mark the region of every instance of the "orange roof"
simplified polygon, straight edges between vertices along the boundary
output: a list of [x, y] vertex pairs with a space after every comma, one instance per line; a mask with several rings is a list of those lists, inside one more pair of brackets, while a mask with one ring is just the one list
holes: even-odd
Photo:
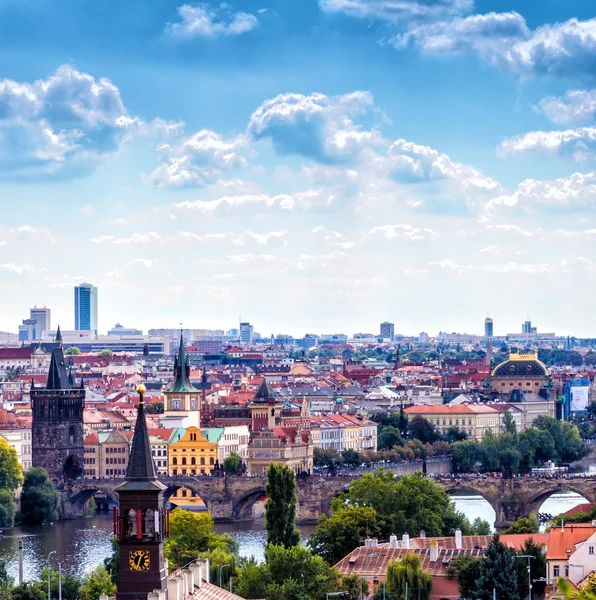
[[596, 528], [589, 524], [567, 524], [563, 526], [550, 529], [548, 543], [547, 560], [566, 560], [576, 549], [576, 545], [585, 541], [596, 532]]
[[579, 512], [590, 513], [590, 512], [596, 504], [596, 503], [583, 503], [576, 506], [564, 513], [565, 517], [569, 517], [573, 516]]
[[98, 434], [94, 432], [94, 433], [89, 434], [84, 440], [84, 444], [95, 444], [99, 443], [99, 439]]

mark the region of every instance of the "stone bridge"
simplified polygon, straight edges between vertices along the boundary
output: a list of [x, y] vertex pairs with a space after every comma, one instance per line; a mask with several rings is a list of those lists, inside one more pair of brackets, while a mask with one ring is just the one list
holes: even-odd
[[538, 514], [540, 507], [552, 494], [567, 492], [574, 492], [582, 496], [589, 502], [596, 502], [596, 477], [583, 478], [577, 477], [550, 479], [552, 478], [527, 478], [523, 477], [510, 479], [489, 477], [485, 478], [477, 477], [468, 478], [436, 478], [435, 481], [443, 487], [450, 494], [465, 492], [482, 496], [491, 506], [495, 510], [496, 516], [495, 526], [497, 530], [506, 528], [518, 518], [527, 517], [532, 513]]
[[[252, 508], [256, 501], [265, 495], [266, 477], [238, 477], [234, 476], [222, 477], [203, 477], [182, 476], [178, 477], [160, 477], [160, 481], [168, 487], [163, 496], [168, 498], [181, 488], [189, 489], [198, 494], [215, 520], [221, 521], [232, 520], [247, 520], [252, 518]], [[331, 500], [348, 486], [352, 479], [345, 477], [309, 477], [297, 479], [297, 503], [296, 518], [299, 523], [312, 523], [317, 521], [322, 514], [329, 514]], [[87, 509], [90, 498], [97, 495], [104, 496], [116, 503], [119, 501], [115, 488], [122, 483], [123, 479], [86, 479], [66, 483], [60, 487], [62, 506], [61, 515], [66, 518], [83, 516]]]
[[[433, 479], [450, 494], [461, 492], [481, 495], [496, 512], [495, 528], [500, 529], [506, 528], [519, 517], [527, 517], [531, 512], [538, 513], [544, 501], [554, 494], [564, 492], [576, 492], [590, 502], [596, 502], [596, 478], [518, 478], [510, 479], [487, 477], [454, 478], [438, 477]], [[164, 477], [159, 479], [167, 486], [165, 497], [169, 497], [182, 487], [193, 491], [200, 496], [216, 521], [252, 519], [252, 508], [255, 502], [265, 494], [266, 477], [187, 477]], [[350, 485], [351, 477], [310, 477], [297, 479], [297, 523], [315, 523], [322, 514], [329, 514], [331, 500]], [[117, 503], [118, 499], [114, 490], [123, 481], [118, 479], [87, 479], [64, 484], [60, 489], [62, 496], [62, 516], [73, 517], [84, 515], [91, 497], [97, 495], [105, 496]]]

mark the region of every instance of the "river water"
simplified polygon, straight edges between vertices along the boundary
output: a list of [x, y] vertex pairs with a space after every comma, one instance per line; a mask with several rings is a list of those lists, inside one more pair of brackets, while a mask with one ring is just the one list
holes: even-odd
[[[98, 565], [111, 554], [112, 523], [110, 514], [102, 513], [90, 518], [56, 522], [36, 527], [18, 527], [5, 531], [4, 539], [0, 539], [0, 560], [5, 560], [9, 572], [16, 580], [18, 571], [18, 542], [20, 538], [23, 542], [24, 568], [24, 580], [35, 579], [46, 564], [48, 554], [56, 549], [56, 554], [52, 555], [52, 567], [57, 569], [60, 561], [63, 570], [80, 578]], [[218, 533], [228, 532], [238, 540], [242, 556], [253, 556], [259, 560], [263, 560], [266, 535], [261, 520], [253, 522], [225, 523], [215, 525]], [[495, 512], [486, 501], [479, 496], [452, 496], [457, 509], [465, 514], [471, 522], [478, 516], [494, 524]], [[541, 512], [557, 515], [585, 501], [581, 496], [571, 493], [552, 495], [541, 507]], [[308, 538], [315, 526], [301, 526], [300, 531], [304, 540]], [[409, 532], [413, 535], [418, 532]]]

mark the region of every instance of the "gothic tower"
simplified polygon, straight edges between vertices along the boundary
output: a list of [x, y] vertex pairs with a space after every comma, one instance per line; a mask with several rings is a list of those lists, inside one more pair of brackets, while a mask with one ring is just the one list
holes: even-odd
[[164, 414], [160, 421], [164, 427], [176, 427], [187, 428], [192, 426], [200, 428], [201, 424], [200, 412], [201, 404], [201, 392], [190, 381], [190, 363], [185, 349], [183, 336], [181, 331], [179, 350], [174, 362], [174, 383], [163, 392]]
[[32, 466], [44, 468], [55, 483], [60, 483], [66, 480], [82, 477], [84, 473], [84, 439], [83, 416], [85, 393], [84, 387], [75, 387], [71, 373], [67, 371], [62, 345], [62, 336], [58, 326], [56, 337], [57, 345], [52, 352], [47, 382], [44, 388], [32, 388], [30, 393], [32, 406]]
[[148, 594], [155, 590], [167, 590], [167, 570], [163, 545], [169, 529], [169, 513], [164, 507], [163, 493], [166, 488], [157, 478], [151, 453], [150, 442], [145, 419], [143, 395], [146, 391], [143, 385], [137, 387], [140, 396], [136, 423], [125, 481], [115, 489], [119, 496], [119, 507], [113, 511], [114, 531], [119, 543], [119, 569], [116, 600], [147, 600]]

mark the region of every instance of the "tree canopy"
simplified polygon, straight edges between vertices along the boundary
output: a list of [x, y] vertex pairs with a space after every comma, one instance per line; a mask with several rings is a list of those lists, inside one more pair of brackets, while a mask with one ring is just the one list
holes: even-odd
[[300, 534], [295, 524], [296, 494], [296, 483], [293, 471], [284, 465], [272, 462], [269, 466], [267, 473], [265, 512], [265, 523], [267, 531], [267, 543], [288, 548], [298, 545], [300, 541]]
[[16, 450], [11, 446], [5, 438], [0, 436], [0, 489], [6, 489], [12, 491], [16, 490], [23, 482], [22, 468], [18, 460], [18, 456]]
[[432, 587], [432, 575], [422, 570], [419, 556], [413, 553], [409, 553], [399, 561], [393, 561], [387, 566], [386, 581], [386, 587], [388, 592], [397, 600], [428, 600]]
[[47, 471], [40, 467], [36, 467], [29, 470], [25, 475], [21, 496], [21, 511], [20, 516], [21, 522], [28, 525], [39, 524], [49, 520], [56, 519], [58, 515], [59, 494], [56, 490], [54, 485], [49, 479]]

